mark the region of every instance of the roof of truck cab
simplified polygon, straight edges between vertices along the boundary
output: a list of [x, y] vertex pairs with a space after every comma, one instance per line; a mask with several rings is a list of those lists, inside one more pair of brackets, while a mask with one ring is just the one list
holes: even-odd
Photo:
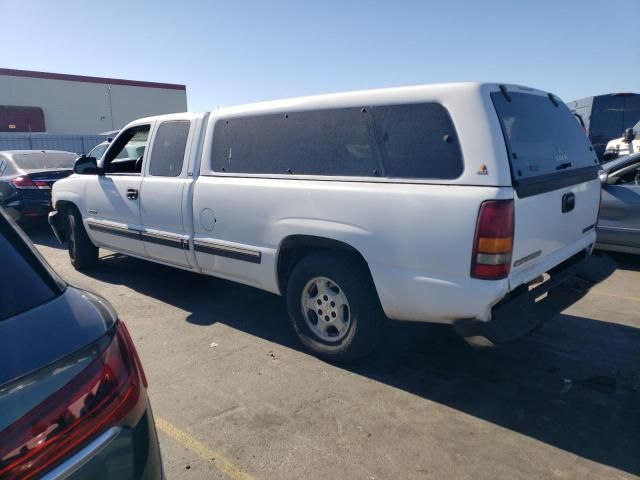
[[213, 116], [218, 117], [248, 113], [262, 113], [314, 109], [337, 108], [353, 106], [372, 106], [393, 103], [408, 103], [431, 100], [446, 103], [446, 99], [453, 99], [461, 95], [477, 95], [483, 91], [499, 91], [500, 85], [504, 85], [508, 90], [547, 95], [547, 92], [524, 86], [491, 82], [459, 82], [385, 88], [316, 95], [281, 99], [224, 107], [210, 112]]
[[[455, 83], [445, 83], [362, 90], [279, 99], [250, 103], [218, 108], [209, 112], [189, 112], [190, 115], [203, 116], [210, 113], [214, 117], [230, 116], [251, 113], [262, 113], [311, 109], [320, 109], [337, 108], [353, 106], [382, 105], [392, 103], [407, 103], [432, 100], [446, 103], [447, 98], [454, 99], [462, 94], [471, 95], [477, 95], [484, 91], [497, 91], [502, 84], [509, 91], [517, 91], [547, 96], [548, 92], [521, 85], [492, 82], [457, 82]], [[163, 120], [183, 119], [186, 112], [145, 117], [135, 120], [132, 124]]]
[[144, 122], [161, 121], [180, 120], [184, 120], [186, 115], [194, 117], [201, 117], [208, 114], [210, 112], [179, 112], [175, 113], [143, 117], [135, 120], [131, 122], [122, 128], [118, 133], [118, 134], [127, 128], [128, 125], [146, 123]]

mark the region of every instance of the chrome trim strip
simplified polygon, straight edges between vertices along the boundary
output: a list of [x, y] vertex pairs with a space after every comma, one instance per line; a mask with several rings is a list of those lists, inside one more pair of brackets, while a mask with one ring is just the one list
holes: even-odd
[[600, 243], [596, 242], [595, 249], [600, 250], [618, 252], [632, 254], [640, 254], [640, 246], [633, 246], [617, 245], [604, 243]]
[[128, 227], [127, 228], [95, 221], [89, 220], [87, 222], [90, 229], [99, 232], [122, 236], [160, 245], [188, 250], [189, 248], [189, 240], [183, 236], [169, 233], [142, 231]]
[[118, 231], [129, 232], [133, 232], [140, 233], [140, 231], [136, 229], [129, 227], [125, 227], [111, 224], [97, 221], [93, 220], [88, 220], [87, 222], [90, 227], [95, 227], [108, 229]]
[[185, 242], [187, 242], [187, 250], [188, 248], [188, 240], [181, 236], [176, 235], [167, 233], [161, 233], [145, 231], [141, 233], [142, 240], [146, 242], [170, 247], [184, 249]]
[[121, 427], [113, 427], [96, 437], [93, 441], [42, 477], [41, 480], [63, 480], [74, 474], [99, 453], [122, 431]]
[[141, 232], [139, 230], [100, 223], [91, 221], [87, 222], [89, 229], [100, 232], [123, 236], [129, 238], [140, 239]]
[[637, 231], [639, 230], [636, 228], [625, 227], [605, 226], [607, 225], [603, 226], [597, 225], [597, 229], [601, 230], [618, 231], [623, 231], [625, 232], [632, 231], [630, 232]]
[[168, 239], [180, 241], [184, 240], [184, 237], [180, 235], [168, 233], [160, 232], [144, 231], [141, 233], [145, 236], [149, 236], [150, 237]]
[[253, 250], [216, 243], [200, 240], [194, 240], [194, 250], [198, 252], [210, 254], [259, 264], [261, 261], [261, 252]]

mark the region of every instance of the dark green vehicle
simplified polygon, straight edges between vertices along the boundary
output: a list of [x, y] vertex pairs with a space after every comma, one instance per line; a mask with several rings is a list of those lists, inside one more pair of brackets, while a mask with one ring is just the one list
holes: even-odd
[[6, 213], [0, 207], [0, 263], [3, 282], [0, 291], [0, 479], [162, 479], [163, 473], [155, 425], [147, 393], [147, 382], [137, 353], [126, 327], [106, 300], [96, 294], [68, 285], [56, 275]]

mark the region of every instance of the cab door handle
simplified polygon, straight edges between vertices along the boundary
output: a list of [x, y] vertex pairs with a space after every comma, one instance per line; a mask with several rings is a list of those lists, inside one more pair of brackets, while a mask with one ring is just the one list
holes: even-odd
[[562, 207], [561, 209], [563, 213], [565, 213], [571, 211], [575, 208], [575, 194], [570, 192], [563, 195], [562, 200]]
[[127, 188], [126, 193], [127, 198], [131, 200], [133, 200], [137, 199], [139, 194], [138, 189], [134, 188]]

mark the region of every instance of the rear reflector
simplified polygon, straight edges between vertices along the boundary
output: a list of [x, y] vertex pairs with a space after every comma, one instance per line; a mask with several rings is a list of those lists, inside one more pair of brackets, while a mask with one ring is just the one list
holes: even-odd
[[514, 225], [514, 211], [513, 200], [489, 200], [482, 203], [478, 215], [472, 258], [471, 276], [475, 278], [494, 280], [505, 278], [509, 273], [513, 247]]
[[29, 479], [40, 476], [49, 469], [81, 448], [89, 441], [112, 426], [121, 425], [134, 426], [142, 416], [146, 407], [146, 393], [142, 385], [146, 383], [132, 341], [123, 323], [119, 322], [110, 344], [79, 374], [59, 390], [0, 433], [0, 479]]

